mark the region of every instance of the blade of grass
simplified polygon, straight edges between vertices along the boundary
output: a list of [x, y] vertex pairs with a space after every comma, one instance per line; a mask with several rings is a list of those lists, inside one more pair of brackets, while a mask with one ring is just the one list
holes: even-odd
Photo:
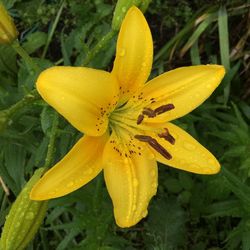
[[228, 18], [227, 11], [225, 7], [226, 6], [221, 6], [218, 12], [218, 23], [219, 39], [220, 49], [221, 61], [222, 63], [225, 67], [227, 71], [230, 69], [230, 65], [229, 48], [229, 42], [228, 23]]
[[58, 23], [63, 10], [65, 1], [63, 0], [62, 0], [61, 5], [58, 11], [55, 19], [53, 23], [50, 31], [48, 35], [47, 41], [42, 54], [42, 58], [45, 58], [48, 48], [53, 36]]
[[198, 41], [198, 39], [193, 45], [190, 50], [190, 53], [192, 65], [199, 65], [201, 64], [199, 52]]
[[201, 23], [193, 33], [181, 50], [180, 53], [181, 58], [192, 46], [198, 39], [200, 36], [208, 27], [215, 19], [216, 21], [216, 14], [214, 13], [210, 13], [212, 14], [208, 14], [206, 19]]

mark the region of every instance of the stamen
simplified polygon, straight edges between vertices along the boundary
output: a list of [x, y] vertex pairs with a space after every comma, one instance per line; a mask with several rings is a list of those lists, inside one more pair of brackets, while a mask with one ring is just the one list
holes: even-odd
[[159, 107], [154, 110], [155, 114], [158, 115], [166, 112], [171, 110], [175, 108], [173, 104], [165, 104], [167, 105], [163, 105]]
[[144, 118], [144, 115], [140, 114], [137, 119], [137, 125], [141, 124]]
[[169, 152], [154, 139], [152, 139], [152, 140], [148, 142], [151, 147], [153, 148], [164, 157], [169, 160], [173, 158], [172, 157]]
[[149, 145], [164, 157], [169, 160], [173, 158], [172, 157], [168, 151], [162, 146], [157, 142], [157, 140], [149, 136], [143, 135], [135, 135], [134, 137], [140, 141], [148, 143]]
[[163, 138], [167, 141], [173, 145], [175, 144], [175, 138], [170, 134], [168, 129], [166, 128], [164, 128], [165, 130], [166, 131], [160, 134], [157, 135], [161, 138]]
[[144, 142], [148, 142], [152, 140], [153, 140], [153, 138], [149, 136], [143, 135], [135, 135], [134, 137], [138, 140]]
[[156, 115], [155, 111], [150, 108], [144, 108], [142, 114], [148, 116], [150, 118], [152, 118], [156, 116]]

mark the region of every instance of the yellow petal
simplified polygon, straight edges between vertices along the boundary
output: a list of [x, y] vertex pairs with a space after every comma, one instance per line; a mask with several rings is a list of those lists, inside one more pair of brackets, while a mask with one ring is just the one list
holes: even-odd
[[92, 136], [98, 136], [103, 134], [107, 128], [108, 122], [107, 116], [114, 108], [118, 99], [118, 86], [115, 77], [108, 72], [81, 67], [67, 67], [60, 66], [58, 67], [53, 67], [46, 70], [41, 73], [37, 81], [37, 88], [43, 99], [56, 109], [61, 114], [75, 127], [82, 132]]
[[30, 197], [33, 200], [45, 200], [62, 196], [74, 191], [84, 185], [90, 181], [98, 175], [102, 169], [102, 155], [105, 143], [106, 143], [108, 138], [107, 134], [100, 137], [93, 137], [85, 136], [78, 141], [65, 157], [46, 173], [34, 187], [31, 192]]
[[114, 63], [114, 67], [112, 73], [116, 75], [121, 88], [122, 99], [125, 100], [140, 86], [142, 86], [146, 81], [150, 73], [152, 65], [153, 45], [151, 33], [146, 20], [140, 10], [136, 7], [132, 7], [128, 11], [122, 24], [118, 38], [116, 52], [116, 57]]
[[[146, 146], [132, 138], [131, 145], [134, 144], [131, 148], [127, 147], [122, 147], [120, 142], [113, 133], [110, 140], [107, 144], [104, 151], [104, 175], [107, 188], [112, 200], [114, 208], [114, 213], [117, 225], [121, 227], [129, 227], [134, 225], [147, 215], [147, 209], [149, 202], [153, 195], [155, 195], [157, 187], [157, 165], [153, 155]], [[128, 145], [129, 142], [124, 142]]]
[[[219, 172], [220, 168], [220, 164], [212, 154], [191, 136], [183, 130], [177, 126], [171, 123], [167, 123], [156, 133], [147, 133], [156, 139], [158, 143], [162, 146], [169, 152], [173, 159], [168, 160], [160, 154], [157, 151], [153, 150], [157, 160], [158, 161], [167, 165], [190, 172], [201, 174], [214, 174]], [[163, 128], [167, 128], [169, 133], [175, 138], [175, 143], [173, 144], [163, 138], [161, 138], [157, 135], [167, 130]]]
[[150, 122], [164, 122], [173, 120], [186, 114], [190, 112], [206, 100], [212, 93], [221, 81], [225, 73], [224, 67], [217, 65], [201, 65], [199, 66], [192, 66], [179, 68], [175, 69], [163, 74], [148, 82], [142, 91], [144, 98], [149, 99], [154, 98], [155, 100], [151, 107], [154, 109], [160, 106], [171, 103], [174, 104], [175, 108], [158, 116], [154, 118], [146, 118]]

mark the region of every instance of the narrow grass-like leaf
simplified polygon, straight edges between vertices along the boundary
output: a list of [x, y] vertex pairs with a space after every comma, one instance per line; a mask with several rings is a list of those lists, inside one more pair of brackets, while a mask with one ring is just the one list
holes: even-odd
[[216, 14], [214, 13], [210, 13], [212, 14], [208, 14], [206, 19], [201, 23], [193, 33], [189, 39], [183, 47], [180, 52], [180, 55], [181, 57], [184, 56], [184, 55], [197, 40], [200, 36], [208, 27], [216, 18]]
[[222, 64], [225, 66], [226, 70], [229, 70], [230, 68], [229, 46], [229, 41], [228, 24], [228, 20], [227, 11], [225, 7], [226, 6], [221, 6], [218, 12], [218, 19], [219, 37], [220, 48], [221, 60]]
[[201, 64], [199, 52], [198, 41], [199, 40], [195, 41], [193, 45], [190, 50], [190, 53], [192, 65], [199, 65]]

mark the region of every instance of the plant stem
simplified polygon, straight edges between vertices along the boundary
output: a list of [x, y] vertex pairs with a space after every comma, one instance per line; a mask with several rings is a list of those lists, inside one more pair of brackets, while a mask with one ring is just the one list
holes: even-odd
[[55, 141], [57, 134], [58, 125], [59, 121], [58, 122], [59, 117], [57, 112], [55, 111], [51, 129], [50, 134], [49, 142], [48, 147], [47, 155], [46, 157], [44, 166], [45, 170], [47, 170], [53, 162], [54, 157], [55, 145]]
[[39, 66], [33, 61], [33, 60], [29, 55], [23, 48], [20, 44], [18, 40], [16, 40], [11, 44], [13, 49], [18, 53], [25, 62], [27, 65], [28, 66], [32, 68], [36, 73], [41, 71], [40, 70]]
[[58, 23], [64, 7], [64, 3], [65, 1], [63, 0], [61, 3], [61, 5], [58, 11], [54, 22], [53, 23], [52, 27], [48, 35], [48, 38], [42, 54], [42, 58], [45, 58], [48, 48], [50, 44], [56, 28]]
[[85, 66], [89, 64], [90, 62], [100, 50], [104, 48], [112, 38], [116, 35], [116, 31], [112, 30], [108, 32], [90, 51], [88, 51], [86, 56], [83, 61], [82, 66]]
[[11, 116], [19, 110], [32, 103], [36, 100], [40, 99], [40, 95], [38, 93], [36, 89], [34, 89], [22, 98], [21, 100], [14, 104], [12, 106], [5, 110], [2, 111], [4, 111], [8, 114], [7, 115]]

